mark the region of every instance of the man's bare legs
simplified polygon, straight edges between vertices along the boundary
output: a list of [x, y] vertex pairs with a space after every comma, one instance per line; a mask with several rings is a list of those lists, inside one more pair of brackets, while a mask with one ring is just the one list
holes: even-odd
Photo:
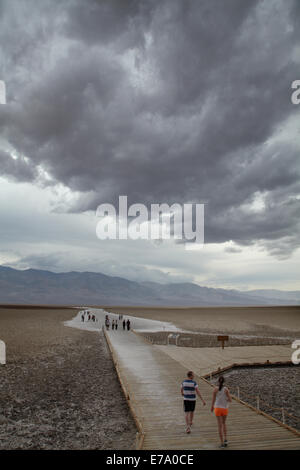
[[190, 424], [191, 420], [190, 422], [191, 417], [190, 419], [191, 412], [186, 412], [185, 415], [186, 424], [187, 428], [186, 431], [189, 432], [190, 432]]
[[186, 424], [187, 428], [187, 432], [190, 432], [190, 427], [192, 426], [193, 422], [193, 420], [194, 412], [186, 412], [185, 415]]

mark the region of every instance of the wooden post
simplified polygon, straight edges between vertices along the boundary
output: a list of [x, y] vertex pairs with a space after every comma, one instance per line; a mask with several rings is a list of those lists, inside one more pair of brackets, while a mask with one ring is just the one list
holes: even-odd
[[284, 425], [285, 423], [285, 417], [284, 408], [282, 408], [282, 421]]
[[136, 432], [136, 443], [135, 448], [138, 449], [139, 445], [139, 434], [140, 433]]

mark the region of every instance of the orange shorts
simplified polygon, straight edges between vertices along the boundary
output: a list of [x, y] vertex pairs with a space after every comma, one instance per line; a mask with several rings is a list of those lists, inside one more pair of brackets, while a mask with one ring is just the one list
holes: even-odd
[[214, 408], [214, 412], [217, 417], [220, 416], [227, 416], [228, 414], [228, 409], [224, 408]]

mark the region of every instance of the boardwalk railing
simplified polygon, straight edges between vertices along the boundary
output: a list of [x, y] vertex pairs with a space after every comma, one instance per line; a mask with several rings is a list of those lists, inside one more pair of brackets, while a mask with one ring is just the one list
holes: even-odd
[[283, 424], [286, 424], [286, 417], [288, 417], [292, 420], [299, 422], [300, 421], [300, 417], [298, 417], [290, 413], [283, 407], [275, 407], [266, 401], [262, 399], [261, 399], [259, 395], [251, 395], [247, 394], [243, 391], [241, 391], [240, 387], [237, 387], [237, 398], [240, 399], [241, 394], [245, 397], [255, 402], [256, 402], [256, 409], [259, 410], [261, 409], [261, 405], [263, 405], [268, 408], [274, 411], [279, 413], [281, 416], [281, 420]]
[[106, 339], [113, 361], [122, 389], [128, 405], [137, 427], [138, 431], [136, 435], [136, 449], [138, 450], [142, 449], [145, 437], [145, 434], [142, 423], [138, 416], [143, 416], [140, 412], [138, 404], [134, 398], [134, 396], [131, 392], [129, 384], [127, 380], [121, 375], [119, 366], [109, 337], [107, 333], [104, 328], [102, 330]]
[[[149, 332], [151, 331], [136, 332], [136, 334], [143, 336], [150, 344], [165, 345], [175, 345], [179, 347], [191, 347], [195, 348], [204, 347], [219, 347], [220, 344], [215, 333], [197, 333], [183, 332], [179, 331], [177, 332], [165, 330], [166, 331]], [[292, 338], [262, 337], [247, 337], [240, 335], [230, 335], [225, 347], [253, 346], [274, 345], [286, 345], [291, 343]]]
[[[236, 401], [246, 406], [259, 414], [263, 415], [269, 419], [288, 429], [298, 436], [300, 436], [300, 432], [295, 428], [287, 424], [285, 417], [287, 416], [300, 422], [300, 418], [293, 415], [289, 413], [283, 408], [274, 407], [267, 402], [263, 400], [262, 401], [258, 395], [248, 395], [243, 392], [243, 396], [255, 400], [256, 406], [254, 406], [248, 402], [240, 399], [241, 392], [240, 387], [237, 387], [237, 395], [231, 394], [232, 398]], [[221, 370], [220, 368], [216, 371], [201, 377], [204, 381], [213, 387], [216, 385], [212, 383], [212, 377], [220, 373], [221, 372], [226, 371], [237, 366], [234, 364]], [[271, 409], [281, 412], [281, 420], [276, 418], [270, 414], [263, 411], [260, 406], [261, 403], [263, 403]], [[273, 365], [269, 361], [268, 362], [269, 365]], [[274, 364], [278, 365], [278, 361]], [[247, 364], [248, 367], [251, 364]]]

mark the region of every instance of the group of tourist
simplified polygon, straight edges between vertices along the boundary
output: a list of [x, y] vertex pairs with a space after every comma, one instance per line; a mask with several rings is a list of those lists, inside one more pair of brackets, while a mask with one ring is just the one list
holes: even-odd
[[[218, 429], [221, 443], [220, 447], [225, 448], [228, 446], [226, 420], [228, 413], [228, 405], [232, 400], [228, 388], [224, 386], [225, 379], [221, 375], [218, 380], [218, 387], [215, 387], [212, 396], [211, 412], [214, 412], [218, 423]], [[196, 394], [201, 398], [204, 407], [206, 403], [202, 397], [197, 384], [194, 379], [194, 374], [192, 370], [187, 373], [187, 377], [181, 384], [181, 393], [184, 399], [184, 409], [187, 428], [186, 431], [189, 435], [191, 431], [191, 427], [193, 423], [193, 418], [196, 402]]]
[[[117, 330], [118, 328], [118, 320], [116, 319], [114, 319], [110, 322], [109, 316], [107, 314], [105, 317], [105, 322], [106, 330], [108, 331], [110, 328], [110, 323], [111, 325], [112, 330]], [[127, 322], [124, 318], [122, 322], [123, 329], [125, 332], [126, 328], [128, 332], [129, 331], [131, 327], [131, 324], [129, 319], [127, 319]], [[119, 314], [119, 320], [122, 320], [123, 316], [120, 316]]]
[[[81, 312], [81, 321], [84, 322], [90, 322], [90, 321], [94, 322], [98, 322], [98, 318], [88, 310], [85, 310]], [[118, 321], [119, 320], [115, 319], [110, 320], [108, 315], [106, 315], [105, 318], [105, 326], [107, 330], [109, 330], [111, 325], [111, 330], [118, 330]], [[129, 319], [125, 320], [124, 318], [123, 320], [123, 315], [119, 315], [118, 319], [123, 322], [122, 323], [123, 328], [124, 332], [125, 330], [129, 331], [131, 328], [131, 324]]]
[[81, 321], [83, 322], [87, 321], [91, 321], [95, 322], [98, 321], [98, 320], [94, 314], [92, 314], [87, 310], [85, 310], [81, 315]]

